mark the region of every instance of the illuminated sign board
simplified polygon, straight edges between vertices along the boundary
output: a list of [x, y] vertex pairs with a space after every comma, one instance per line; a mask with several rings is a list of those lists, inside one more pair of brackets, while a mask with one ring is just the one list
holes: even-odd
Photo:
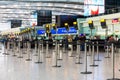
[[40, 35], [45, 34], [45, 30], [37, 30], [37, 34], [39, 34]]
[[37, 13], [35, 13], [31, 15], [31, 19], [30, 24], [32, 26], [36, 26], [37, 24]]
[[119, 22], [118, 18], [114, 18], [116, 19], [112, 19], [112, 23], [118, 23]]
[[104, 13], [105, 10], [104, 7], [105, 9], [104, 4], [105, 6], [104, 0], [84, 0], [84, 16], [98, 15], [99, 14]]
[[[76, 34], [77, 32], [77, 31], [74, 27], [70, 27], [69, 31], [66, 30], [66, 28], [59, 28], [58, 27], [57, 34], [68, 34], [66, 33], [71, 34]], [[37, 34], [45, 34], [45, 30], [39, 30], [38, 29]], [[53, 29], [51, 29], [51, 33], [54, 34], [56, 34], [56, 31]]]

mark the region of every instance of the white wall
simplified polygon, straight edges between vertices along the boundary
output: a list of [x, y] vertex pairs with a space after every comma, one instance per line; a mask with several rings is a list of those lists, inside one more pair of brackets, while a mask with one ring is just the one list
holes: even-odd
[[6, 22], [4, 23], [0, 23], [0, 31], [4, 31], [10, 29], [11, 29], [11, 22]]
[[105, 29], [102, 29], [100, 25], [100, 20], [102, 19], [106, 19], [106, 23], [108, 27], [108, 34], [114, 34], [112, 33], [119, 34], [120, 34], [120, 22], [115, 24], [112, 23], [112, 19], [119, 18], [120, 18], [120, 13], [114, 13], [116, 14], [103, 15], [104, 16], [91, 17], [86, 19], [86, 23], [85, 21], [83, 24], [84, 27], [88, 27], [88, 22], [89, 20], [93, 20], [94, 26], [96, 27], [97, 31], [97, 33], [95, 34], [101, 35], [105, 35]]

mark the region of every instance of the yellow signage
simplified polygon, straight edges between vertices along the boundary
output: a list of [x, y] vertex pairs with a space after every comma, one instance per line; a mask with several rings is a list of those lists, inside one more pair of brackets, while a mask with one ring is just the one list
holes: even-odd
[[65, 26], [68, 26], [68, 23], [64, 23]]
[[78, 22], [73, 22], [74, 25], [78, 24], [76, 23]]
[[101, 19], [100, 22], [105, 22], [105, 19]]
[[89, 25], [90, 24], [94, 22], [91, 20], [88, 21]]

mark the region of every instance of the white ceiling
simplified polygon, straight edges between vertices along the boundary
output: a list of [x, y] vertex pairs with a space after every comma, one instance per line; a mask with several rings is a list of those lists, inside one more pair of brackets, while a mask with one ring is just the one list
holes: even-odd
[[62, 2], [58, 1], [50, 0], [49, 1], [43, 0], [45, 1], [41, 0], [42, 1], [38, 0], [40, 1], [36, 0], [23, 0], [25, 1], [21, 0], [2, 0], [4, 1], [0, 1], [0, 22], [2, 21], [6, 21], [12, 19], [28, 20], [30, 20], [30, 16], [34, 11], [39, 10], [52, 10], [52, 14], [55, 15], [83, 15], [83, 2], [67, 2], [63, 1], [65, 2], [61, 1]]

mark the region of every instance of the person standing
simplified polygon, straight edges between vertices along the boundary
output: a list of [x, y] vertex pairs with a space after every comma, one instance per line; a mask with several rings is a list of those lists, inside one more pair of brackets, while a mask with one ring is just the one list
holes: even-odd
[[77, 42], [79, 39], [78, 35], [77, 34], [73, 40], [73, 44], [74, 42], [73, 47], [74, 50], [77, 49]]

